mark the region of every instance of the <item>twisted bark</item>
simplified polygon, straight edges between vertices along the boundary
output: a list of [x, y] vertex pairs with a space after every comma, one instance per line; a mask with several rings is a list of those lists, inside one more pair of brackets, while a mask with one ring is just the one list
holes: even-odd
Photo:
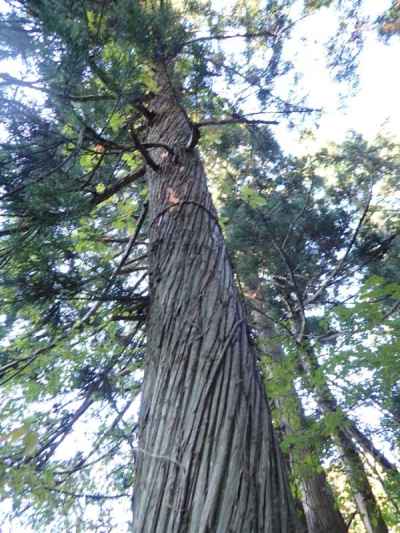
[[296, 531], [284, 468], [272, 429], [270, 414], [257, 368], [254, 350], [249, 339], [244, 312], [234, 283], [232, 270], [211, 198], [208, 191], [205, 173], [197, 150], [184, 150], [191, 135], [191, 126], [164, 79], [163, 89], [150, 108], [155, 117], [145, 142], [166, 144], [174, 150], [174, 156], [164, 150], [154, 149], [151, 154], [160, 170], [148, 170], [150, 225], [150, 242], [149, 249], [151, 302], [148, 329], [148, 344], [140, 422], [141, 430], [133, 507], [135, 533], [219, 533], [238, 532], [287, 533]]

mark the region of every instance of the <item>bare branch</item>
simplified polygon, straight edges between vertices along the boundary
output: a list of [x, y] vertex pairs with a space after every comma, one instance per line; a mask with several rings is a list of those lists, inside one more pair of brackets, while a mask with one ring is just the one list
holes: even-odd
[[229, 118], [218, 120], [209, 120], [200, 122], [193, 125], [199, 128], [201, 127], [214, 126], [220, 126], [232, 124], [240, 124], [263, 125], [277, 125], [280, 123], [277, 121], [270, 121], [258, 119], [248, 119], [243, 116], [237, 116]]
[[178, 52], [179, 54], [183, 48], [191, 45], [196, 43], [209, 41], [216, 40], [225, 40], [239, 38], [243, 38], [248, 39], [264, 37], [271, 37], [275, 38], [278, 36], [271, 31], [265, 30], [261, 32], [251, 32], [232, 34], [231, 35], [221, 34], [205, 36], [192, 39], [182, 44]]
[[96, 193], [91, 201], [92, 205], [97, 205], [101, 203], [109, 198], [130, 184], [136, 181], [145, 175], [146, 167], [142, 166], [134, 173], [121, 178], [116, 181], [112, 186], [108, 187], [101, 193]]
[[94, 494], [81, 493], [77, 493], [56, 488], [46, 486], [45, 489], [51, 492], [55, 492], [63, 495], [70, 496], [76, 498], [83, 498], [87, 500], [94, 500], [96, 501], [108, 499], [117, 499], [125, 497], [129, 497], [129, 494], [124, 493], [112, 495]]
[[397, 468], [373, 443], [356, 425], [353, 421], [350, 421], [349, 425], [343, 429], [348, 434], [350, 438], [354, 439], [364, 451], [372, 455], [375, 461], [379, 463], [383, 469], [389, 472], [397, 472]]
[[306, 299], [305, 304], [307, 305], [316, 301], [316, 300], [323, 292], [327, 287], [331, 285], [335, 277], [339, 274], [343, 267], [353, 247], [368, 213], [372, 196], [372, 189], [369, 193], [368, 199], [362, 214], [348, 246], [344, 255], [337, 265], [330, 274], [325, 281], [315, 293]]
[[[129, 129], [131, 137], [134, 143], [136, 149], [140, 152], [144, 159], [147, 165], [155, 171], [157, 172], [160, 168], [158, 164], [153, 160], [145, 146], [140, 141], [136, 133], [131, 125], [130, 129]], [[165, 148], [165, 144], [163, 147]]]
[[108, 292], [125, 263], [128, 258], [131, 251], [136, 241], [136, 239], [142, 227], [147, 214], [148, 208], [147, 202], [144, 206], [143, 211], [139, 220], [136, 227], [135, 231], [132, 235], [129, 241], [125, 251], [119, 263], [112, 274], [106, 286], [102, 292], [100, 299], [96, 303], [83, 317], [74, 327], [76, 329], [80, 327], [91, 318], [92, 315], [98, 310], [101, 305], [102, 301], [102, 297]]
[[385, 320], [389, 318], [392, 314], [400, 308], [400, 301], [397, 301], [385, 314], [383, 317], [383, 320]]
[[12, 76], [7, 73], [0, 73], [0, 79], [5, 80], [2, 82], [0, 82], [0, 86], [5, 85], [16, 85], [20, 87], [25, 87], [42, 92], [46, 94], [50, 94], [60, 99], [65, 100], [80, 102], [84, 102], [108, 100], [114, 100], [117, 98], [111, 94], [107, 94], [77, 95], [70, 95], [59, 92], [50, 88], [47, 88], [42, 85], [41, 86], [39, 81], [27, 81], [21, 80]]
[[259, 306], [255, 305], [253, 301], [248, 301], [250, 300], [246, 299], [246, 304], [253, 310], [261, 315], [266, 318], [277, 326], [281, 327], [282, 328], [288, 333], [290, 337], [295, 337], [295, 336], [291, 330], [284, 324], [282, 320], [278, 320], [274, 318], [262, 310]]

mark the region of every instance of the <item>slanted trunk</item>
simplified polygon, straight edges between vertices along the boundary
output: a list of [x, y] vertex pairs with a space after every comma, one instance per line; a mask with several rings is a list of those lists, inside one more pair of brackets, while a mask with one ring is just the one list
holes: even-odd
[[[347, 533], [347, 526], [340, 512], [337, 508], [334, 496], [321, 466], [320, 472], [312, 471], [303, 474], [299, 480], [301, 500], [307, 525], [307, 533], [325, 533], [329, 532], [342, 533]], [[281, 346], [273, 340], [276, 336], [274, 324], [263, 314], [254, 310], [255, 325], [263, 341], [263, 345], [271, 358], [276, 363], [282, 363], [285, 357]], [[295, 412], [291, 413], [296, 419], [296, 425], [300, 432], [307, 432], [307, 423], [301, 402], [293, 385], [289, 393], [290, 399], [290, 410]], [[289, 409], [285, 408], [285, 398], [276, 398], [277, 406], [281, 417], [280, 424], [285, 437], [295, 433], [289, 416], [285, 416], [285, 412]], [[297, 452], [296, 457], [290, 454], [290, 462], [294, 465], [302, 457], [306, 458], [313, 450], [305, 448]], [[259, 298], [258, 305], [262, 305], [263, 298]]]
[[163, 149], [152, 150], [160, 170], [149, 172], [150, 243], [149, 248], [151, 301], [148, 328], [148, 342], [140, 423], [141, 427], [133, 509], [135, 533], [255, 533], [290, 533], [296, 531], [284, 469], [272, 428], [270, 415], [257, 369], [254, 351], [249, 340], [244, 313], [234, 284], [232, 270], [207, 186], [205, 173], [197, 151], [183, 149], [191, 134], [187, 118], [175, 101], [166, 84], [151, 106], [156, 116], [146, 139], [150, 143], [164, 143], [175, 149], [175, 157]]
[[[337, 533], [347, 533], [348, 529], [343, 517], [336, 505], [335, 499], [328, 481], [321, 465], [319, 465], [320, 471], [304, 472], [299, 480], [299, 485], [302, 504], [307, 525], [307, 529], [308, 533], [325, 533], [329, 531]], [[291, 392], [297, 400], [297, 411], [298, 423], [300, 431], [307, 431], [306, 422], [299, 399], [297, 397], [295, 390]], [[306, 458], [313, 451], [306, 448], [296, 453], [296, 458], [291, 459], [292, 463], [299, 460], [298, 456]], [[288, 421], [282, 420], [284, 427], [284, 431], [288, 436], [294, 433]]]
[[388, 460], [386, 456], [382, 452], [376, 448], [371, 440], [361, 431], [358, 428], [352, 421], [346, 417], [346, 422], [345, 431], [349, 437], [353, 439], [364, 451], [366, 453], [370, 454], [374, 459], [382, 468], [382, 469], [389, 474], [392, 473], [398, 474], [398, 470], [396, 466]]
[[313, 382], [306, 377], [306, 380], [315, 393], [318, 404], [325, 413], [334, 413], [341, 412], [344, 421], [343, 428], [337, 429], [335, 437], [339, 448], [342, 454], [343, 462], [346, 469], [350, 485], [352, 489], [357, 508], [367, 533], [388, 533], [388, 529], [386, 525], [368, 479], [363, 463], [353, 439], [355, 425], [341, 410], [337, 403], [326, 382], [321, 382], [321, 374], [318, 361], [311, 347], [306, 345], [301, 361], [301, 365], [305, 375], [311, 376], [317, 371], [319, 377], [318, 386], [313, 385]]
[[308, 529], [308, 533], [324, 533], [328, 532], [343, 533], [348, 533], [348, 528], [339, 510], [336, 508], [334, 498], [326, 477], [325, 473], [321, 471], [320, 473], [315, 473], [309, 476], [305, 476], [300, 482], [300, 489], [302, 497], [302, 501]]
[[357, 509], [367, 533], [388, 533], [388, 529], [384, 521], [378, 505], [372, 490], [362, 462], [353, 441], [347, 436], [345, 432], [338, 430], [337, 440], [343, 456], [343, 460], [356, 503]]

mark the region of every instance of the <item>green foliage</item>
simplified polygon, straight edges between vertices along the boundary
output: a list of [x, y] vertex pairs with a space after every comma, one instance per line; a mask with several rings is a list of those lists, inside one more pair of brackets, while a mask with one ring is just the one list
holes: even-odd
[[[36, 531], [70, 531], [121, 530], [116, 515], [126, 516], [133, 489], [137, 414], [131, 403], [139, 394], [145, 342], [145, 322], [148, 303], [146, 246], [149, 221], [141, 220], [149, 196], [140, 171], [145, 162], [137, 141], [145, 142], [152, 119], [151, 102], [167, 81], [173, 87], [178, 103], [194, 123], [223, 122], [223, 127], [201, 127], [200, 148], [217, 190], [224, 228], [236, 268], [245, 287], [253, 290], [260, 280], [266, 302], [278, 324], [288, 358], [264, 371], [270, 396], [287, 400], [283, 409], [295, 430], [283, 445], [296, 453], [299, 476], [319, 468], [319, 455], [329, 455], [331, 446], [322, 444], [342, 423], [340, 414], [309, 417], [307, 431], [302, 431], [292, 394], [298, 371], [298, 348], [292, 339], [301, 332], [297, 321], [301, 298], [306, 300], [308, 340], [325, 361], [320, 370], [313, 372], [312, 381], [319, 386], [334, 373], [344, 380], [368, 370], [373, 379], [371, 387], [345, 386], [343, 408], [372, 397], [389, 413], [383, 423], [392, 443], [399, 439], [399, 428], [389, 429], [391, 416], [399, 413], [396, 352], [399, 346], [397, 313], [385, 316], [399, 298], [397, 241], [392, 236], [399, 228], [398, 217], [376, 203], [349, 247], [372, 186], [384, 185], [388, 191], [398, 185], [399, 149], [385, 138], [371, 146], [355, 135], [343, 145], [300, 160], [284, 156], [267, 123], [251, 122], [307, 112], [301, 101], [289, 102], [279, 94], [277, 81], [294, 67], [282, 57], [292, 27], [291, 0], [240, 2], [220, 13], [208, 2], [57, 0], [8, 1], [11, 11], [0, 16], [0, 58], [19, 58], [25, 63], [23, 80], [0, 74], [0, 117], [7, 131], [0, 144], [0, 196], [2, 223], [0, 230], [0, 295], [2, 307], [0, 330], [1, 442], [0, 492], [3, 499], [12, 502], [10, 516], [20, 515]], [[361, 43], [360, 34], [339, 63], [349, 75]], [[341, 350], [325, 348], [324, 339], [337, 329], [347, 345]], [[242, 53], [232, 56], [222, 37], [239, 34]], [[340, 301], [355, 279], [362, 287], [351, 304]], [[385, 330], [370, 354], [362, 341]], [[304, 7], [314, 12], [335, 3], [310, 1]], [[341, 257], [346, 257], [331, 284], [324, 283], [338, 266]], [[327, 167], [335, 172], [334, 182], [329, 184], [323, 175]], [[257, 111], [246, 118], [248, 94]], [[137, 231], [137, 237], [122, 265], [127, 244]], [[337, 36], [331, 54], [344, 43]], [[41, 96], [33, 102], [32, 90]], [[388, 492], [395, 492], [392, 480]]]
[[[144, 163], [136, 139], [144, 139], [149, 126], [151, 99], [161, 89], [155, 66], [174, 63], [170, 76], [189, 115], [199, 113], [199, 119], [222, 117], [242, 111], [214, 90], [210, 63], [229, 84], [235, 78], [230, 63], [217, 45], [195, 40], [197, 30], [208, 26], [212, 35], [226, 30], [259, 31], [267, 20], [279, 19], [279, 8], [272, 17], [260, 8], [251, 11], [258, 21], [240, 11], [233, 18], [219, 15], [209, 6], [186, 1], [177, 10], [168, 2], [144, 2], [121, 0], [116, 2], [36, 0], [12, 3], [10, 13], [1, 16], [1, 57], [18, 57], [25, 61], [26, 75], [23, 80], [2, 74], [0, 90], [1, 114], [8, 136], [0, 146], [0, 168], [1, 208], [6, 220], [0, 230], [2, 322], [0, 345], [1, 423], [3, 435], [1, 478], [2, 499], [12, 502], [10, 515], [23, 514], [24, 523], [37, 530], [91, 531], [98, 528], [119, 529], [114, 517], [129, 505], [134, 477], [134, 462], [136, 410], [130, 407], [139, 390], [144, 352], [145, 321], [147, 304], [146, 223], [141, 219], [148, 191], [142, 180], [132, 178]], [[257, 39], [262, 50], [274, 46], [279, 57], [278, 38]], [[132, 233], [138, 233], [125, 265], [120, 263]], [[37, 104], [25, 96], [33, 89], [42, 96]], [[275, 74], [269, 71], [263, 83], [268, 86]], [[256, 51], [252, 43], [248, 42], [249, 58]], [[210, 147], [211, 138], [203, 145]]]
[[[297, 480], [314, 474], [321, 468], [321, 458], [333, 462], [335, 436], [347, 426], [346, 415], [358, 422], [357, 413], [370, 408], [381, 412], [375, 423], [375, 431], [381, 434], [379, 448], [384, 440], [394, 451], [399, 447], [398, 388], [400, 370], [398, 362], [400, 322], [398, 313], [399, 287], [398, 210], [392, 208], [389, 191], [398, 189], [399, 177], [398, 147], [389, 140], [380, 138], [371, 146], [354, 134], [342, 146], [330, 147], [312, 157], [297, 161], [277, 157], [263, 180], [259, 174], [250, 179], [247, 174], [237, 186], [221, 186], [228, 244], [241, 280], [249, 295], [249, 310], [260, 309], [270, 318], [263, 327], [257, 318], [253, 326], [262, 336], [259, 348], [267, 356], [266, 383], [268, 396], [274, 400], [274, 418], [278, 427], [284, 426], [283, 449], [290, 454], [293, 474]], [[389, 524], [397, 514], [396, 500], [399, 489], [398, 480], [391, 483], [392, 476], [386, 473], [381, 476], [385, 492], [381, 504]], [[328, 398], [326, 390], [332, 391], [339, 407], [329, 411], [318, 403], [318, 395]], [[280, 362], [270, 362], [271, 343], [282, 345]], [[299, 411], [299, 396], [307, 407], [306, 418]], [[233, 166], [231, 175], [224, 178], [228, 184], [232, 183]], [[374, 482], [382, 492], [381, 481]], [[246, 161], [246, 154], [242, 154], [242, 166]]]
[[381, 16], [377, 18], [376, 23], [378, 27], [378, 31], [383, 40], [387, 42], [390, 38], [399, 34], [400, 32], [400, 8], [399, 3], [395, 0], [393, 0], [391, 7], [384, 12]]

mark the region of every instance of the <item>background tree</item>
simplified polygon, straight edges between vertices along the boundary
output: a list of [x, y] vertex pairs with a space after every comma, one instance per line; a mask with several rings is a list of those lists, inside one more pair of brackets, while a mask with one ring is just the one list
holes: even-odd
[[[272, 176], [270, 168], [266, 177], [258, 174], [257, 179], [230, 187], [225, 182], [222, 194], [226, 196], [225, 216], [229, 219], [230, 244], [235, 255], [235, 264], [247, 289], [249, 308], [264, 317], [264, 327], [257, 321], [256, 328], [264, 336], [263, 349], [281, 369], [277, 376], [285, 375], [283, 392], [290, 397], [287, 401], [298, 420], [300, 407], [296, 404], [294, 386], [298, 377], [316, 404], [316, 414], [323, 434], [333, 437], [340, 448], [356, 501], [367, 530], [387, 530], [376, 505], [363, 464], [358, 457], [360, 450], [370, 455], [388, 476], [387, 488], [398, 475], [395, 467], [349, 415], [354, 409], [356, 391], [360, 389], [356, 366], [361, 375], [366, 371], [361, 362], [349, 366], [349, 360], [357, 361], [360, 339], [358, 329], [346, 322], [351, 314], [359, 328], [362, 320], [355, 310], [361, 283], [377, 269], [394, 273], [392, 265], [397, 262], [397, 211], [392, 210], [388, 202], [382, 205], [382, 192], [398, 182], [398, 147], [383, 139], [371, 147], [355, 136], [343, 145], [294, 163], [289, 174], [290, 163], [277, 161], [277, 172]], [[292, 339], [286, 362], [282, 363], [283, 354], [276, 346], [284, 337]], [[343, 380], [344, 386], [352, 398], [349, 402], [343, 401], [343, 386], [339, 391], [334, 385], [339, 374]], [[374, 356], [376, 367], [386, 368], [385, 358], [378, 355], [379, 350], [375, 343]], [[303, 422], [299, 434], [300, 454], [304, 452], [304, 436], [307, 432]], [[318, 174], [328, 175], [332, 185], [328, 188]], [[330, 319], [330, 312], [343, 314], [342, 320]], [[386, 300], [390, 316], [398, 308]], [[389, 499], [396, 510], [395, 496], [389, 488]], [[288, 423], [287, 405], [280, 414]], [[390, 362], [393, 378], [397, 382], [398, 375]], [[379, 325], [384, 325], [384, 315], [379, 312]], [[370, 390], [380, 387], [377, 382], [372, 382]], [[372, 301], [364, 305], [372, 311]], [[359, 403], [368, 401], [365, 393]], [[292, 379], [286, 376], [292, 367]], [[335, 367], [340, 358], [340, 371]], [[290, 436], [288, 442], [296, 441]]]

